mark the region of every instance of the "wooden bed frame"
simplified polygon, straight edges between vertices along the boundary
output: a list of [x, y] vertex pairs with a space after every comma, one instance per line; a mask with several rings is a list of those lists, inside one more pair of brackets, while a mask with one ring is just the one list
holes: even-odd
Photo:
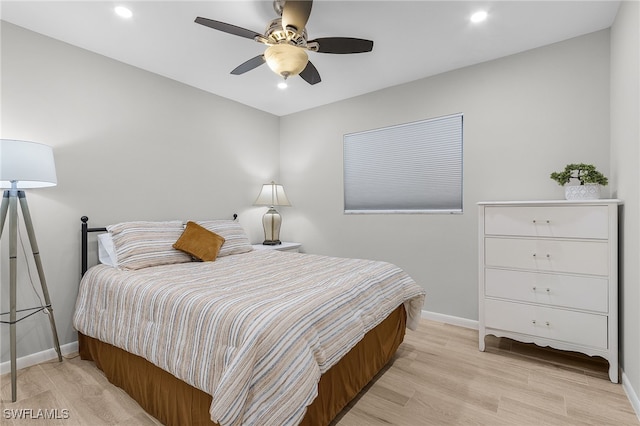
[[[80, 359], [94, 361], [97, 367], [104, 372], [109, 381], [124, 390], [150, 414], [166, 425], [216, 425], [210, 418], [209, 410], [212, 400], [212, 396], [184, 382], [141, 357], [93, 338], [78, 333]], [[383, 368], [392, 358], [404, 338], [406, 327], [406, 312], [403, 305], [401, 305], [373, 329], [336, 364], [323, 374], [318, 385], [318, 396], [308, 408], [301, 424], [310, 426], [328, 425], [344, 408]], [[106, 232], [106, 228], [88, 228], [88, 217], [82, 216], [82, 276], [86, 272], [88, 265], [88, 232]]]

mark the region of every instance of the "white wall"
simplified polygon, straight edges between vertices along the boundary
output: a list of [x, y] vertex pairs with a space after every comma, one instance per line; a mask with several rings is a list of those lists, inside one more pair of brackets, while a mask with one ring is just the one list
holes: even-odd
[[[609, 31], [604, 31], [281, 118], [273, 116], [2, 22], [1, 137], [32, 140], [53, 145], [58, 171], [58, 187], [30, 191], [28, 197], [63, 345], [77, 338], [70, 324], [79, 277], [79, 216], [88, 215], [95, 227], [123, 220], [225, 217], [236, 211], [255, 242], [262, 240], [260, 218], [264, 209], [251, 207], [260, 184], [273, 178], [284, 183], [294, 207], [281, 209], [283, 220], [282, 239], [301, 241], [306, 252], [387, 260], [401, 265], [428, 291], [426, 310], [476, 320], [477, 316], [477, 200], [562, 198], [562, 189], [548, 178], [549, 173], [575, 161], [591, 162], [612, 178], [614, 195], [635, 191], [629, 182], [637, 183], [637, 126], [634, 146], [626, 134], [609, 128]], [[464, 215], [344, 215], [342, 211], [342, 136], [347, 133], [458, 112], [465, 113], [465, 162]], [[19, 357], [52, 347], [46, 317], [39, 315], [18, 325]], [[638, 45], [632, 41], [637, 22], [628, 17], [616, 22], [612, 45], [620, 46], [620, 59]], [[634, 75], [625, 74], [626, 83], [612, 83], [612, 121], [626, 119], [637, 111], [637, 103], [628, 107], [622, 92]], [[2, 241], [0, 310], [7, 311], [8, 249]], [[638, 357], [638, 328], [622, 325], [630, 343], [623, 343], [625, 358]], [[36, 303], [21, 265], [19, 300], [29, 307]], [[637, 287], [624, 290], [635, 297], [624, 310], [637, 325]], [[624, 61], [616, 58], [612, 46], [612, 74], [627, 69]], [[2, 362], [8, 359], [7, 331], [2, 327]], [[640, 381], [637, 361], [628, 368], [637, 388]], [[610, 162], [609, 135], [617, 145]], [[626, 282], [638, 286], [636, 272]]]
[[[92, 226], [101, 226], [127, 220], [230, 218], [235, 211], [255, 243], [263, 239], [260, 217], [266, 209], [251, 206], [262, 184], [278, 177], [279, 166], [278, 147], [279, 121], [277, 117], [37, 34], [2, 21], [1, 32], [1, 137], [41, 142], [53, 147], [58, 177], [58, 186], [29, 191], [27, 195], [62, 345], [77, 340], [71, 321], [80, 275], [80, 216], [87, 215]], [[18, 357], [53, 347], [47, 317], [39, 314], [18, 324]], [[23, 254], [19, 252], [18, 308], [37, 305], [26, 272]], [[0, 310], [8, 311], [8, 238], [2, 238]], [[0, 331], [2, 339], [2, 361], [9, 360], [8, 327], [3, 325]], [[35, 284], [38, 288], [37, 274], [32, 268]]]
[[[563, 189], [548, 177], [551, 172], [560, 170], [569, 162], [592, 162], [604, 173], [609, 175], [609, 31], [599, 32], [489, 62], [406, 84], [281, 118], [281, 179], [294, 206], [283, 213], [283, 238], [302, 242], [306, 252], [387, 260], [400, 265], [427, 291], [425, 310], [477, 320], [477, 202], [483, 200], [552, 199], [563, 198]], [[460, 112], [464, 114], [464, 215], [343, 215], [342, 144], [344, 134]]]
[[635, 396], [636, 412], [640, 415], [640, 403], [637, 399], [640, 394], [640, 315], [638, 307], [640, 303], [640, 224], [640, 173], [638, 169], [640, 161], [640, 5], [637, 1], [624, 1], [621, 6], [611, 31], [611, 184], [615, 188], [614, 195], [624, 201], [621, 225], [621, 266], [620, 287], [621, 365]]

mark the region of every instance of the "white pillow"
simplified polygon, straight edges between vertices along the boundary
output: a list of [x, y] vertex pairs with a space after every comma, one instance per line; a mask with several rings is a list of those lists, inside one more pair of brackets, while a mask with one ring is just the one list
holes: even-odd
[[112, 237], [110, 233], [103, 233], [98, 235], [98, 256], [100, 263], [110, 266], [115, 267], [117, 266], [117, 257], [115, 248]]
[[127, 270], [134, 270], [161, 265], [192, 262], [191, 256], [174, 248], [173, 244], [180, 238], [184, 230], [183, 221], [133, 221], [106, 226], [112, 237], [117, 257], [117, 268]]
[[221, 257], [248, 252], [254, 250], [246, 233], [240, 223], [232, 220], [209, 220], [207, 221], [196, 221], [197, 224], [223, 237], [225, 241], [221, 247], [217, 257]]

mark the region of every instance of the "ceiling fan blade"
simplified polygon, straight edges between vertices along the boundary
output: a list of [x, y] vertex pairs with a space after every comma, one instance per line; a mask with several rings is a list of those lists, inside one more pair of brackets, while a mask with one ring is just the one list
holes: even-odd
[[282, 25], [285, 30], [289, 27], [293, 27], [298, 33], [302, 33], [310, 16], [313, 1], [300, 1], [286, 0], [282, 13]]
[[356, 38], [342, 37], [328, 37], [326, 38], [320, 38], [307, 42], [310, 43], [317, 43], [319, 47], [317, 51], [321, 53], [341, 54], [362, 53], [372, 51], [374, 42], [370, 40]]
[[239, 75], [249, 71], [261, 65], [266, 62], [264, 55], [260, 55], [246, 61], [230, 72], [234, 75]]
[[254, 39], [257, 37], [262, 37], [262, 35], [254, 31], [243, 28], [230, 24], [201, 17], [197, 17], [195, 20], [196, 23], [224, 32], [246, 38], [250, 39]]
[[308, 83], [312, 85], [319, 83], [321, 80], [320, 76], [317, 70], [313, 64], [309, 60], [307, 65], [299, 75]]

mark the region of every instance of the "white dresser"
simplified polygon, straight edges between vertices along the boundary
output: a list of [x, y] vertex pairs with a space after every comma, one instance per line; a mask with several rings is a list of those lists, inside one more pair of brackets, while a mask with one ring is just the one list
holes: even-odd
[[527, 342], [604, 357], [609, 363], [609, 377], [612, 382], [618, 383], [618, 207], [620, 200], [560, 201], [480, 202], [479, 207], [479, 349], [484, 352], [486, 335], [490, 334]]

